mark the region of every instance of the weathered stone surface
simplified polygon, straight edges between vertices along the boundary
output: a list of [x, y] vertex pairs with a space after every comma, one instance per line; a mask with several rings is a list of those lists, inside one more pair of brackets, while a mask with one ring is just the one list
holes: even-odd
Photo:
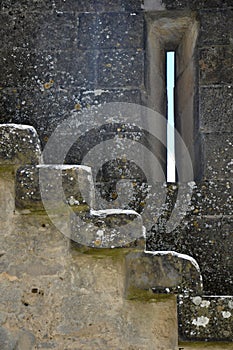
[[232, 267], [233, 266], [231, 248], [233, 239], [232, 230], [232, 221], [231, 217], [215, 216], [187, 216], [172, 234], [165, 231], [163, 219], [156, 224], [152, 230], [152, 234], [147, 239], [147, 249], [152, 250], [171, 250], [191, 256], [198, 262], [203, 278], [203, 285], [205, 294], [212, 295], [231, 295], [233, 283], [232, 276], [233, 272]]
[[0, 161], [1, 165], [12, 165], [35, 164], [39, 164], [41, 155], [40, 145], [37, 134], [34, 128], [30, 126], [26, 125], [6, 124], [0, 124]]
[[[74, 165], [63, 165], [59, 166], [53, 165], [40, 165], [36, 166], [29, 166], [19, 168], [16, 175], [16, 208], [22, 210], [27, 210], [31, 211], [40, 210], [45, 210], [41, 199], [43, 198], [44, 203], [48, 202], [46, 209], [50, 209], [50, 204], [59, 210], [59, 202], [61, 206], [60, 211], [64, 204], [75, 211], [86, 211], [94, 205], [94, 188], [91, 171], [89, 167]], [[64, 190], [64, 195], [60, 192]], [[41, 192], [43, 197], [41, 198]]]
[[231, 180], [227, 181], [213, 181], [204, 181], [196, 184], [196, 187], [193, 192], [192, 200], [190, 206], [190, 213], [194, 215], [200, 216], [204, 215], [208, 216], [209, 215], [213, 215], [218, 216], [216, 215], [224, 216], [233, 215], [233, 184]]
[[103, 248], [108, 248], [123, 247], [129, 244], [134, 244], [134, 242], [144, 237], [144, 231], [142, 219], [140, 215], [132, 210], [108, 209], [110, 210], [102, 210], [96, 211], [92, 210], [89, 215], [81, 218], [77, 215], [73, 215], [71, 220], [71, 239], [78, 243], [88, 247]]
[[0, 345], [2, 350], [14, 350], [16, 345], [16, 339], [15, 337], [10, 331], [3, 327], [0, 327]]
[[[168, 184], [160, 183], [154, 184], [153, 189], [143, 178], [143, 174], [136, 168], [133, 174], [134, 176], [117, 177], [117, 171], [115, 171], [115, 180], [111, 174], [112, 181], [107, 181], [111, 168], [109, 165], [108, 169], [97, 177], [96, 190], [97, 206], [103, 209], [108, 205], [115, 208], [120, 207], [126, 209], [132, 209], [142, 214], [145, 226], [148, 220], [148, 232], [157, 220], [152, 219], [153, 217], [158, 219], [159, 216], [164, 219], [168, 220], [175, 206], [179, 208], [181, 217], [191, 214], [198, 217], [212, 215], [224, 216], [229, 216], [233, 214], [232, 184], [231, 180], [225, 181], [205, 181], [194, 184], [192, 189], [186, 184]], [[179, 200], [177, 197], [179, 189], [183, 191]], [[186, 210], [183, 205], [184, 201], [188, 203]], [[148, 211], [151, 215], [144, 214], [144, 211]], [[106, 200], [101, 202], [101, 198]], [[131, 169], [127, 168], [128, 172]]]
[[179, 325], [181, 337], [184, 339], [207, 340], [214, 339], [229, 341], [233, 340], [232, 339], [233, 325], [232, 321], [233, 297], [221, 296], [202, 296], [188, 297], [180, 296], [178, 301], [179, 309]]
[[228, 6], [230, 7], [232, 4], [231, 5], [231, 0], [174, 0], [176, 1], [168, 0], [163, 0], [162, 3], [166, 8], [170, 10], [190, 8], [191, 9], [209, 8], [224, 8]]
[[232, 161], [233, 155], [233, 151], [232, 138], [230, 133], [207, 133], [203, 135], [203, 138], [204, 157], [205, 161], [204, 172], [203, 174], [206, 179], [221, 179], [232, 180], [233, 165]]
[[18, 278], [10, 280], [8, 274], [3, 274], [2, 272], [1, 277], [0, 293], [1, 297], [1, 308], [9, 313], [19, 314], [20, 312], [21, 303], [21, 299], [23, 292], [19, 287], [17, 279]]
[[98, 49], [125, 48], [143, 48], [143, 18], [141, 14], [132, 13], [128, 14], [120, 13], [114, 13], [108, 14], [103, 14], [98, 15], [90, 14], [84, 14], [79, 17], [79, 27], [78, 44], [81, 49], [100, 48]]
[[231, 0], [190, 0], [190, 6], [193, 8], [222, 8], [231, 7], [232, 5], [232, 4]]
[[132, 49], [126, 50], [117, 49], [106, 52], [101, 52], [98, 59], [98, 71], [97, 82], [98, 86], [103, 88], [129, 86], [140, 87], [143, 83], [143, 53], [141, 49], [135, 50]]
[[[45, 92], [43, 91], [51, 92], [55, 91], [58, 93], [69, 88], [70, 90], [73, 86], [84, 87], [93, 86], [94, 78], [94, 62], [95, 52], [91, 51], [81, 51], [76, 49], [68, 50], [66, 56], [64, 57], [63, 52], [58, 50], [51, 51], [49, 48], [47, 51], [36, 50], [32, 50], [25, 48], [14, 47], [7, 50], [1, 50], [1, 74], [4, 78], [1, 83], [1, 87], [17, 87], [27, 91], [30, 88], [36, 91]], [[27, 103], [22, 95], [21, 102], [25, 101], [23, 105]], [[37, 101], [37, 107], [41, 106]], [[29, 99], [32, 99], [32, 94]]]
[[62, 272], [62, 266], [59, 264], [54, 264], [50, 265], [49, 261], [45, 259], [38, 259], [34, 257], [31, 259], [29, 258], [27, 262], [23, 263], [23, 262], [19, 265], [15, 266], [12, 264], [8, 269], [10, 274], [20, 277], [25, 274], [33, 277], [46, 276], [51, 276], [58, 274]]
[[232, 33], [233, 15], [231, 9], [224, 9], [226, 10], [211, 11], [213, 10], [203, 11], [199, 11], [200, 25], [200, 29], [199, 46], [224, 45], [230, 44], [231, 37], [233, 32]]
[[[144, 78], [143, 65], [147, 67], [151, 58], [143, 49], [149, 34], [143, 31], [141, 19], [141, 1], [115, 0], [53, 0], [1, 0], [0, 5], [0, 35], [2, 40], [0, 70], [1, 79], [0, 116], [2, 123], [9, 122], [29, 124], [36, 128], [44, 146], [57, 125], [75, 111], [108, 102], [121, 101], [141, 103], [141, 95], [145, 103], [163, 110], [165, 100], [157, 96], [164, 94], [163, 82], [154, 74], [150, 98], [144, 87], [148, 88], [147, 71]], [[153, 303], [124, 300], [124, 263], [116, 264], [115, 250], [109, 249], [113, 257], [103, 258], [103, 249], [97, 249], [98, 253], [91, 255], [95, 249], [91, 249], [84, 255], [72, 247], [68, 253], [68, 240], [39, 212], [29, 215], [14, 214], [14, 185], [8, 168], [1, 171], [0, 200], [1, 211], [0, 230], [1, 306], [6, 314], [0, 320], [4, 329], [14, 330], [14, 336], [18, 337], [17, 329], [30, 329], [36, 339], [35, 344], [23, 341], [22, 350], [26, 350], [26, 346], [42, 349], [102, 349], [173, 350], [177, 348], [175, 299], [159, 300], [153, 293]], [[179, 71], [183, 71], [192, 53], [195, 67], [200, 63], [200, 79], [196, 76], [195, 86], [194, 112], [196, 131], [205, 133], [196, 138], [200, 144], [195, 143], [197, 162], [206, 181], [195, 188], [188, 215], [177, 229], [168, 234], [164, 228], [176, 201], [177, 188], [174, 184], [164, 191], [167, 198], [161, 208], [158, 201], [160, 189], [154, 198], [149, 220], [156, 222], [153, 239], [147, 237], [151, 249], [171, 249], [194, 256], [199, 263], [204, 275], [204, 286], [206, 293], [232, 294], [232, 184], [231, 119], [232, 107], [232, 0], [144, 0], [153, 5], [154, 15], [167, 20], [168, 29], [171, 21], [180, 21], [183, 14], [200, 19], [200, 35], [197, 40], [200, 56], [190, 48], [194, 44], [193, 37], [187, 36], [190, 46], [183, 41], [185, 47], [179, 58]], [[228, 319], [222, 318], [222, 304], [217, 306], [211, 301], [216, 319], [211, 319], [213, 332], [207, 335], [211, 338], [215, 329], [221, 339], [229, 339]], [[76, 161], [83, 150], [88, 151], [93, 144], [91, 132], [85, 141], [81, 140], [66, 159], [70, 162]], [[142, 210], [147, 191], [136, 191], [138, 201], [122, 202], [117, 197], [114, 204], [132, 205]], [[81, 126], [83, 133], [93, 121], [89, 115]], [[93, 33], [86, 25], [86, 32], [81, 32], [88, 17], [96, 19], [90, 22]], [[207, 329], [208, 325], [194, 330], [197, 337]], [[126, 198], [129, 191], [126, 182], [120, 186]], [[182, 197], [178, 202], [180, 210], [177, 220], [183, 215]], [[110, 194], [117, 195], [108, 181]], [[172, 30], [171, 38], [177, 38], [177, 31]], [[171, 41], [171, 48], [176, 47], [180, 43]], [[180, 85], [181, 97], [185, 96], [181, 91], [187, 80]], [[98, 34], [95, 27], [100, 17], [103, 24], [98, 23]], [[218, 347], [211, 343], [208, 348], [212, 350]], [[201, 344], [194, 344], [201, 349], [208, 347]], [[157, 56], [159, 62], [163, 62], [162, 54]], [[233, 346], [221, 345], [224, 350]], [[204, 157], [200, 156], [204, 144]], [[77, 46], [82, 41], [82, 50]], [[189, 9], [198, 11], [191, 14]], [[185, 325], [191, 331], [190, 324]], [[84, 49], [90, 45], [91, 50]], [[163, 74], [163, 66], [159, 72]], [[128, 36], [124, 29], [129, 30]], [[155, 91], [160, 86], [160, 92]]]
[[201, 87], [199, 96], [200, 100], [200, 127], [201, 131], [206, 132], [233, 132], [232, 108], [233, 109], [233, 85], [222, 86], [206, 87]]
[[174, 0], [176, 1], [170, 0], [162, 0], [162, 4], [164, 4], [166, 8], [170, 10], [173, 9], [182, 9], [188, 7], [189, 3], [189, 0]]
[[[33, 342], [33, 334], [36, 340], [33, 346], [39, 349], [59, 348], [76, 349], [127, 349], [148, 350], [148, 344], [152, 344], [151, 350], [176, 349], [177, 337], [176, 297], [169, 295], [158, 297], [155, 294], [150, 303], [125, 300], [125, 266], [123, 256], [113, 249], [109, 250], [106, 255], [98, 250], [90, 251], [83, 254], [77, 248], [69, 247], [65, 238], [56, 229], [44, 215], [26, 215], [22, 216], [15, 216], [10, 226], [11, 230], [0, 236], [1, 246], [7, 253], [12, 273], [17, 267], [22, 269], [18, 276], [12, 275], [8, 272], [0, 283], [2, 304], [5, 310], [9, 313], [7, 321], [10, 327], [15, 330], [24, 329], [30, 329], [29, 337]], [[61, 265], [58, 271], [54, 268], [54, 275], [39, 274], [33, 275], [23, 271], [27, 264], [33, 263], [33, 258], [38, 265], [39, 258], [49, 269]]]
[[143, 7], [143, 1], [141, 0], [122, 0], [122, 7], [127, 11], [138, 11], [142, 9]]
[[[52, 10], [54, 4], [47, 0], [40, 0], [38, 1], [36, 0], [32, 2], [27, 0], [20, 1], [20, 0], [13, 1], [11, 0], [4, 0], [2, 1], [1, 2], [1, 10], [4, 11], [10, 11], [8, 10], [14, 11], [18, 12], [16, 11], [28, 10], [29, 4], [32, 11], [40, 11], [45, 9], [50, 10]], [[58, 0], [57, 4], [58, 3], [61, 2]]]
[[[17, 118], [19, 114], [20, 99], [19, 96], [19, 90], [11, 88], [5, 88], [7, 89], [0, 88], [0, 105], [1, 123], [11, 123], [13, 119]], [[27, 123], [22, 122], [25, 124]]]
[[4, 222], [4, 221], [9, 223], [11, 220], [12, 215], [15, 208], [15, 186], [14, 171], [15, 170], [8, 166], [2, 167], [1, 165], [0, 178], [0, 221]]
[[17, 348], [17, 350], [31, 350], [35, 344], [35, 338], [33, 334], [28, 331], [22, 330], [24, 331], [20, 331], [18, 335]]
[[[71, 13], [53, 12], [43, 11], [43, 13], [38, 13], [32, 17], [30, 12], [20, 10], [16, 12], [11, 11], [0, 13], [2, 27], [1, 28], [1, 33], [4, 41], [8, 39], [7, 44], [8, 47], [12, 47], [16, 41], [17, 43], [17, 47], [24, 48], [30, 47], [31, 50], [35, 49], [40, 50], [52, 50], [56, 49], [65, 50], [72, 48], [77, 34], [77, 25], [75, 16]], [[31, 36], [31, 31], [36, 32], [36, 36]]]
[[88, 106], [114, 102], [125, 102], [132, 103], [141, 104], [141, 93], [140, 89], [95, 89], [91, 90], [81, 90], [80, 92], [79, 99], [81, 107], [82, 108], [88, 107]]
[[73, 11], [82, 12], [102, 12], [135, 11], [141, 9], [141, 0], [101, 0], [97, 1], [91, 0], [74, 0], [66, 1], [56, 0], [52, 2], [48, 0], [38, 1], [34, 1], [32, 2], [27, 0], [21, 1], [3, 0], [1, 3], [1, 9], [4, 11], [11, 10], [13, 9], [14, 11], [23, 9], [27, 10], [30, 5], [31, 11], [39, 12], [43, 10], [51, 10], [69, 12]]
[[200, 80], [200, 84], [203, 85], [226, 83], [231, 83], [233, 79], [233, 70], [232, 72], [233, 56], [231, 46], [227, 46], [221, 45], [223, 46], [214, 46], [207, 48], [200, 49], [199, 56]]
[[[202, 291], [202, 279], [198, 265], [196, 261], [188, 256], [183, 255], [172, 252], [151, 252], [147, 251], [142, 253], [136, 252], [129, 253], [126, 257], [127, 283], [126, 292], [127, 298], [132, 299], [149, 298], [148, 292], [152, 290], [165, 293], [173, 292], [180, 293], [185, 292], [198, 293]], [[154, 298], [152, 294], [150, 298]]]
[[[75, 261], [73, 280], [66, 284], [66, 290], [70, 292], [63, 299], [61, 310], [62, 318], [57, 330], [66, 340], [71, 334], [73, 340], [74, 348], [78, 348], [91, 350], [93, 347], [107, 349], [139, 349], [147, 350], [149, 345], [149, 349], [154, 349], [159, 350], [163, 347], [174, 350], [176, 349], [176, 338], [174, 330], [176, 327], [176, 321], [173, 316], [173, 311], [176, 307], [175, 296], [169, 296], [157, 297], [154, 293], [154, 299], [149, 303], [125, 300], [124, 289], [124, 282], [125, 278], [124, 267], [124, 260], [120, 257], [107, 257], [100, 259], [94, 256], [77, 254], [73, 253]], [[167, 319], [165, 323], [161, 320], [165, 318]], [[163, 339], [163, 346], [161, 346], [161, 339]], [[92, 300], [92, 305], [90, 305], [90, 300]], [[148, 321], [152, 319], [152, 324]], [[124, 301], [122, 305], [122, 297]]]

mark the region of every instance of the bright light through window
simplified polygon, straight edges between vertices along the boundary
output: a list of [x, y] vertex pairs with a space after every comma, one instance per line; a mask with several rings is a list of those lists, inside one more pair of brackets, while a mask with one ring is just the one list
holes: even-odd
[[167, 97], [167, 121], [168, 125], [167, 130], [167, 182], [175, 182], [176, 178], [175, 173], [175, 151], [174, 128], [174, 98], [175, 76], [175, 52], [171, 51], [172, 52], [167, 52], [166, 57], [166, 75]]

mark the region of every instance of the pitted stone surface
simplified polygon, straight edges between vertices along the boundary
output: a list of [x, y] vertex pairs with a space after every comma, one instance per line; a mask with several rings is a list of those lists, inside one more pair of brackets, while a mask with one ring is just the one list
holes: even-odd
[[[127, 281], [127, 288], [126, 293], [128, 298], [131, 299], [143, 298], [143, 293], [152, 291], [162, 293], [182, 293], [182, 291], [186, 293], [194, 293], [194, 295], [202, 291], [202, 279], [199, 267], [196, 261], [190, 257], [174, 252], [159, 251], [155, 252], [150, 252], [146, 251], [142, 253], [138, 252], [129, 253], [126, 257]], [[151, 294], [151, 298], [153, 298], [153, 294]]]
[[85, 246], [97, 248], [116, 248], [129, 246], [142, 239], [144, 242], [144, 229], [141, 216], [136, 211], [131, 210], [108, 209], [110, 210], [91, 210], [89, 214], [81, 218], [77, 215], [73, 215], [71, 221], [71, 239]]
[[180, 333], [183, 339], [190, 339], [209, 340], [211, 339], [226, 340], [232, 341], [233, 325], [232, 319], [233, 315], [233, 296], [200, 296], [190, 297], [180, 296], [178, 301], [179, 305], [179, 321]]
[[[16, 175], [16, 208], [22, 210], [30, 210], [34, 211], [39, 210], [44, 210], [44, 208], [41, 196], [41, 186], [43, 186], [43, 200], [56, 204], [60, 201], [65, 203], [75, 211], [89, 211], [94, 204], [94, 187], [92, 177], [91, 168], [79, 165], [39, 165], [37, 166], [28, 166], [19, 168]], [[64, 191], [64, 195], [63, 197], [62, 191]]]
[[41, 161], [41, 156], [40, 143], [36, 131], [33, 127], [27, 125], [7, 124], [0, 124], [0, 165], [14, 165], [33, 164], [37, 164]]
[[[0, 6], [0, 32], [2, 41], [0, 60], [0, 111], [1, 123], [12, 123], [34, 125], [44, 146], [57, 125], [72, 113], [108, 102], [117, 101], [131, 102], [149, 105], [148, 72], [150, 58], [145, 50], [150, 39], [143, 16], [143, 0], [80, 0], [54, 1], [2, 0]], [[170, 306], [157, 308], [150, 305], [122, 306], [122, 299], [115, 305], [110, 291], [106, 302], [106, 291], [113, 281], [119, 281], [119, 270], [109, 269], [110, 260], [102, 265], [102, 278], [97, 262], [89, 264], [88, 259], [80, 261], [80, 255], [72, 264], [64, 258], [63, 236], [53, 230], [44, 218], [35, 216], [14, 214], [14, 192], [13, 181], [7, 179], [7, 170], [4, 175], [1, 168], [1, 235], [2, 241], [0, 255], [2, 270], [11, 270], [20, 280], [8, 281], [15, 275], [1, 273], [1, 284], [4, 306], [7, 311], [7, 329], [28, 328], [28, 322], [36, 337], [37, 348], [97, 349], [101, 348], [148, 349], [148, 341], [153, 338], [152, 347], [169, 349], [176, 346], [166, 341], [169, 330], [177, 328], [174, 322], [163, 323], [162, 314], [170, 315]], [[200, 168], [197, 178], [203, 180], [195, 189], [188, 213], [176, 230], [167, 235], [165, 225], [176, 202], [177, 186], [172, 184], [166, 191], [167, 199], [162, 208], [156, 205], [160, 190], [153, 196], [155, 204], [150, 208], [153, 215], [153, 229], [148, 230], [147, 246], [153, 250], [162, 249], [173, 250], [193, 256], [198, 262], [203, 273], [205, 293], [232, 294], [232, 117], [232, 0], [145, 0], [144, 4], [151, 5], [151, 10], [159, 11], [154, 15], [176, 21], [185, 14], [197, 20], [198, 37], [193, 49], [192, 56], [194, 67], [194, 111], [190, 113], [193, 118], [195, 132], [196, 162]], [[136, 200], [124, 201], [127, 210], [136, 206], [143, 212], [147, 191], [141, 184], [134, 193]], [[81, 158], [79, 146], [86, 150], [90, 147], [90, 137], [75, 146], [67, 157], [67, 162], [72, 163]], [[220, 330], [228, 326], [228, 310], [220, 310], [215, 315]], [[198, 338], [208, 315], [199, 314], [192, 325]], [[178, 58], [179, 72], [184, 72], [191, 50], [188, 44], [183, 52], [188, 51], [187, 57]], [[106, 196], [118, 201], [115, 184], [108, 180]], [[156, 76], [152, 95], [153, 103], [161, 110], [155, 89], [163, 85]], [[39, 210], [31, 193], [25, 203]], [[180, 89], [180, 97], [186, 100], [183, 82]], [[121, 182], [121, 188], [128, 194], [127, 184]], [[105, 312], [104, 317], [97, 306], [99, 302]], [[111, 272], [106, 280], [103, 276], [107, 270]], [[62, 318], [59, 313], [59, 305], [63, 305]], [[162, 334], [156, 345], [153, 339]], [[102, 282], [105, 290], [98, 294]], [[86, 307], [88, 300], [93, 300], [93, 304]], [[109, 319], [117, 320], [109, 326]], [[124, 310], [124, 315], [119, 316], [119, 310]], [[99, 183], [102, 193], [106, 189]], [[97, 273], [98, 279], [92, 274], [92, 270]], [[4, 328], [4, 317], [0, 318]], [[37, 155], [33, 162], [38, 164]], [[64, 270], [61, 274], [61, 260]], [[164, 327], [158, 328], [161, 321]], [[113, 296], [119, 295], [118, 289]], [[218, 337], [225, 336], [223, 331]], [[85, 122], [82, 127], [85, 134]], [[158, 71], [163, 74], [163, 67]], [[33, 280], [33, 270], [36, 276]], [[77, 301], [77, 291], [80, 297]]]

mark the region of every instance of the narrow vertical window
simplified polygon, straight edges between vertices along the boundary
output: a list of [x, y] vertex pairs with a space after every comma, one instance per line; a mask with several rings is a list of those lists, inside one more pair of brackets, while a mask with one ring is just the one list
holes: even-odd
[[175, 76], [175, 51], [170, 51], [166, 53], [166, 78], [167, 100], [167, 121], [168, 125], [167, 130], [167, 182], [175, 182], [176, 178], [175, 173], [175, 156], [174, 123], [175, 118], [174, 113], [175, 108], [174, 107], [174, 98]]

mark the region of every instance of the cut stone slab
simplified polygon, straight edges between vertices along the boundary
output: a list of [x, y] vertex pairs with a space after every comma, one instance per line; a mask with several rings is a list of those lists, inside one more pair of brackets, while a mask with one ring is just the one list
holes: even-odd
[[14, 165], [39, 164], [41, 159], [41, 155], [40, 142], [36, 130], [31, 126], [26, 125], [10, 124], [0, 124], [0, 165]]
[[16, 174], [16, 208], [20, 210], [28, 210], [32, 211], [41, 210], [52, 211], [54, 214], [60, 210], [75, 212], [88, 211], [94, 205], [94, 188], [91, 170], [89, 167], [80, 165], [38, 165], [36, 166], [27, 166], [19, 168]]
[[98, 248], [121, 248], [134, 246], [136, 241], [144, 250], [145, 242], [144, 229], [141, 215], [132, 210], [110, 209], [106, 210], [91, 210], [88, 216], [80, 218], [78, 215], [73, 215], [71, 223], [71, 239], [76, 242], [87, 247]]
[[127, 281], [126, 295], [128, 299], [137, 299], [146, 298], [153, 299], [153, 293], [181, 293], [181, 291], [188, 293], [193, 293], [195, 294], [202, 291], [202, 279], [199, 267], [196, 261], [188, 255], [179, 254], [172, 251], [164, 251], [150, 252], [147, 251], [143, 252], [131, 252], [126, 257]]

